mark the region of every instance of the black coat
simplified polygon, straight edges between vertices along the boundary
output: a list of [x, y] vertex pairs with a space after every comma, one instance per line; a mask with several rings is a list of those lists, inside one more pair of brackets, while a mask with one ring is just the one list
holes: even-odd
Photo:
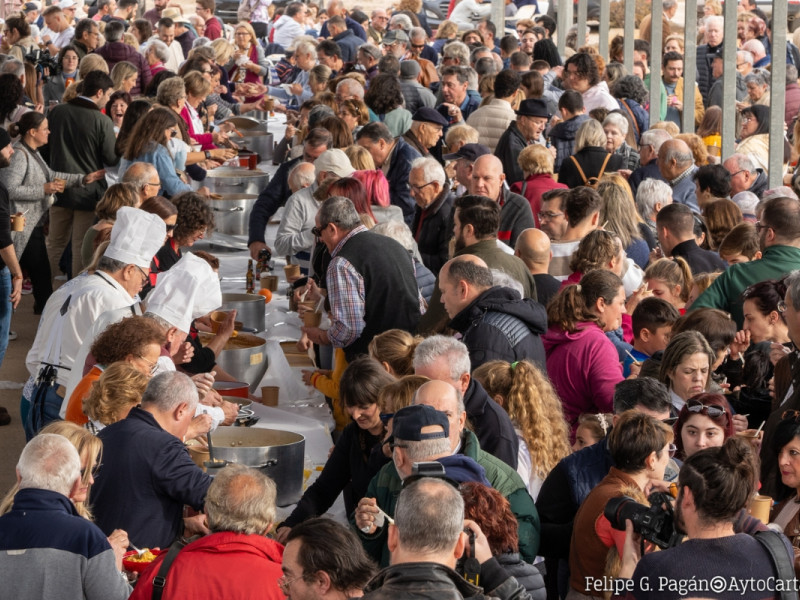
[[447, 184], [439, 196], [426, 210], [416, 207], [411, 230], [416, 241], [424, 265], [437, 276], [442, 266], [448, 259], [448, 243], [453, 234], [453, 225], [450, 217], [454, 200], [454, 195]]
[[[533, 600], [545, 600], [547, 596], [543, 574], [537, 567], [522, 560], [519, 553], [506, 553], [496, 557], [501, 566], [523, 586], [530, 595]], [[543, 566], [545, 563], [539, 563]]]
[[514, 469], [517, 469], [519, 440], [507, 412], [491, 398], [481, 384], [474, 379], [471, 379], [464, 397], [465, 409], [475, 435], [478, 439], [481, 449], [501, 460]]
[[711, 63], [715, 55], [722, 54], [723, 43], [716, 47], [711, 47], [707, 43], [696, 47], [696, 80], [705, 106], [709, 106], [709, 96], [711, 87], [714, 82], [712, 75]]
[[544, 347], [539, 336], [547, 331], [547, 318], [546, 311], [542, 305], [532, 299], [522, 299], [516, 291], [506, 287], [495, 286], [485, 291], [451, 320], [450, 327], [462, 334], [462, 340], [469, 350], [472, 369], [492, 360], [502, 360], [510, 363], [525, 359], [532, 361], [544, 372], [546, 371]]
[[281, 164], [268, 184], [260, 193], [252, 209], [249, 219], [249, 226], [248, 245], [256, 241], [264, 242], [264, 234], [269, 220], [280, 207], [284, 205], [291, 193], [288, 183], [288, 176], [292, 169], [304, 159], [300, 156]]
[[499, 140], [494, 153], [501, 161], [503, 165], [503, 170], [506, 176], [506, 182], [511, 185], [524, 179], [524, 174], [518, 163], [518, 159], [519, 155], [528, 144], [524, 136], [518, 128], [516, 121], [512, 121]]
[[[609, 153], [603, 148], [599, 147], [587, 146], [573, 155], [581, 167], [586, 178], [598, 177], [604, 161]], [[558, 175], [558, 181], [572, 188], [583, 186], [584, 182], [571, 158], [567, 157], [562, 163]], [[607, 162], [604, 173], [614, 172], [625, 167], [626, 160], [621, 156], [612, 154]]]
[[533, 277], [536, 284], [537, 298], [540, 304], [546, 307], [550, 301], [558, 292], [561, 286], [561, 282], [557, 279], [548, 273], [542, 273], [540, 274], [534, 274]]
[[699, 247], [693, 239], [679, 243], [672, 250], [672, 256], [684, 258], [689, 266], [693, 276], [703, 273], [722, 272], [728, 267], [727, 263], [719, 257], [716, 253]]
[[641, 165], [631, 173], [631, 174], [628, 180], [635, 198], [639, 185], [646, 179], [655, 179], [666, 182], [666, 180], [661, 174], [657, 164], [657, 159], [655, 158], [645, 165]]
[[411, 197], [408, 185], [412, 161], [422, 156], [400, 136], [395, 141], [395, 146], [391, 152], [390, 165], [386, 175], [388, 182], [391, 201], [392, 205], [398, 206], [402, 209], [405, 223], [410, 226], [414, 217], [415, 203]]

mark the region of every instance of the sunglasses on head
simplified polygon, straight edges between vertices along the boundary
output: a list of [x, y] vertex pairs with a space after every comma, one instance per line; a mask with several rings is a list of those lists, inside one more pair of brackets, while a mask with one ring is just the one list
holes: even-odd
[[709, 417], [714, 418], [720, 417], [726, 414], [725, 408], [717, 405], [705, 405], [696, 400], [689, 400], [686, 405], [688, 411], [697, 414], [704, 414]]

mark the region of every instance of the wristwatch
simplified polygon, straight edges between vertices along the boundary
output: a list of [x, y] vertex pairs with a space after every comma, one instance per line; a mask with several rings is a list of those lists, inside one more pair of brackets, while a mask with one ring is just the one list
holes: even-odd
[[207, 150], [203, 153], [205, 154], [205, 158], [210, 160], [212, 157], [211, 152], [208, 150]]

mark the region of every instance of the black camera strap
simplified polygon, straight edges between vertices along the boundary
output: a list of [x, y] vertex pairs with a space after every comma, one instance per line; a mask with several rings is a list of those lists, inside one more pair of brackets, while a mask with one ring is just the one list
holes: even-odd
[[795, 572], [793, 563], [787, 555], [786, 548], [781, 535], [770, 530], [756, 532], [754, 536], [757, 541], [765, 548], [771, 557], [777, 571], [778, 578], [784, 582], [784, 588], [780, 593], [779, 600], [798, 600], [798, 593], [790, 583], [794, 581], [795, 577]]

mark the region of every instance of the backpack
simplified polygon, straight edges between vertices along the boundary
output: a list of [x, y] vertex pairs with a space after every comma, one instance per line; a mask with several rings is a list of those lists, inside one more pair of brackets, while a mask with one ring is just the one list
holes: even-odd
[[570, 156], [570, 157], [583, 181], [583, 185], [596, 190], [600, 182], [600, 179], [603, 175], [608, 162], [612, 154], [607, 154], [607, 155], [601, 167], [600, 171], [596, 177], [587, 178], [580, 165], [574, 156]]

